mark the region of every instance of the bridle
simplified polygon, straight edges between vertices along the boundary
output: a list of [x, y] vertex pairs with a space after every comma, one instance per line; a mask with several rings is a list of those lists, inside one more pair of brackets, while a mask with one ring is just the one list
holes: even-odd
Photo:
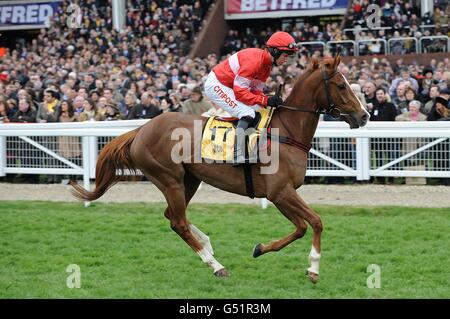
[[[327, 114], [335, 118], [339, 119], [344, 116], [352, 116], [347, 113], [342, 113], [336, 106], [332, 100], [330, 92], [330, 80], [340, 72], [336, 70], [329, 76], [327, 76], [325, 69], [321, 67], [321, 72], [325, 85], [325, 90], [327, 101], [327, 107], [323, 108], [321, 107], [314, 110], [302, 107], [294, 107], [286, 105], [279, 105], [278, 108], [284, 108], [291, 111], [311, 113], [318, 117], [322, 114]], [[294, 139], [289, 136], [277, 136], [279, 142], [293, 146], [299, 148], [307, 154], [311, 148], [311, 144], [307, 145], [298, 141]], [[280, 116], [280, 121], [287, 131], [288, 135], [292, 135], [288, 128], [284, 123]], [[275, 135], [271, 134], [269, 127], [268, 137], [275, 137]], [[277, 92], [278, 97], [280, 92]]]
[[330, 80], [335, 76], [341, 72], [335, 70], [331, 75], [327, 76], [325, 69], [321, 67], [321, 72], [324, 82], [325, 86], [325, 90], [327, 101], [327, 107], [324, 108], [320, 107], [314, 110], [308, 108], [300, 107], [294, 107], [286, 105], [280, 105], [277, 107], [286, 109], [291, 111], [304, 112], [311, 113], [317, 116], [320, 116], [320, 114], [327, 114], [339, 120], [343, 116], [350, 116], [350, 113], [342, 113], [337, 107], [332, 100], [330, 90]]

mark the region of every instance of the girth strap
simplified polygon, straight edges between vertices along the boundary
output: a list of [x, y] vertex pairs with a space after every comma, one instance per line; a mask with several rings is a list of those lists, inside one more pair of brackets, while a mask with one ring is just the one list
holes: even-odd
[[253, 199], [255, 196], [253, 183], [252, 174], [252, 167], [250, 163], [246, 163], [244, 164], [243, 165], [244, 173], [246, 189], [247, 196]]

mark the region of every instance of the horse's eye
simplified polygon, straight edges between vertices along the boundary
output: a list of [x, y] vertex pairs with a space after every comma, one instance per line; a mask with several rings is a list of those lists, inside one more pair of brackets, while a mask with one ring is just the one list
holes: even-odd
[[340, 90], [344, 90], [346, 87], [347, 86], [343, 83], [341, 83], [337, 85]]

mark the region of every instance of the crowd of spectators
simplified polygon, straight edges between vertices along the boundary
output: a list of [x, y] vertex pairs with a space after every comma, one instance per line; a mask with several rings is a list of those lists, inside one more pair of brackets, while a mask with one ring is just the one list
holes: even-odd
[[[360, 43], [358, 47], [360, 55], [373, 54], [385, 54], [385, 47], [378, 42], [369, 42], [378, 39], [388, 40], [392, 38], [407, 37], [419, 40], [421, 37], [449, 35], [450, 30], [449, 26], [450, 6], [447, 0], [444, 1], [436, 0], [434, 4], [434, 11], [426, 13], [422, 15], [420, 9], [414, 1], [406, 0], [386, 0], [382, 1], [366, 0], [353, 0], [345, 18], [344, 29], [352, 29], [353, 31], [344, 32], [344, 38], [351, 40], [367, 40], [367, 42]], [[404, 54], [417, 52], [414, 40], [403, 40], [393, 41], [391, 50], [391, 54]], [[422, 40], [422, 52], [444, 52], [448, 41], [444, 39], [435, 38]], [[379, 5], [379, 10], [375, 10], [369, 6], [373, 4]], [[379, 19], [375, 19], [378, 11], [380, 15]]]
[[[346, 41], [351, 40], [356, 41], [355, 47], [351, 42], [339, 44], [333, 43], [328, 50], [335, 54], [337, 46], [344, 55], [355, 55], [356, 48], [359, 55], [377, 55], [386, 54], [387, 40], [395, 38], [415, 38], [418, 42], [421, 37], [436, 36], [450, 36], [450, 4], [446, 1], [436, 1], [434, 11], [426, 14], [422, 18], [420, 10], [413, 1], [401, 0], [382, 1], [368, 0], [353, 0], [351, 5], [342, 23], [310, 23], [306, 18], [305, 22], [287, 27], [286, 31], [290, 31], [298, 42], [313, 42]], [[267, 36], [273, 30], [269, 27], [262, 30], [258, 30], [247, 28], [243, 30], [230, 30], [225, 40], [222, 55], [247, 47], [262, 47]], [[447, 38], [424, 38], [420, 43], [422, 52], [429, 53], [447, 51]], [[416, 42], [412, 39], [394, 40], [389, 45], [391, 54], [400, 54], [417, 53]], [[309, 44], [301, 46], [303, 54], [311, 55], [316, 51], [324, 51], [323, 45], [317, 44]], [[372, 4], [379, 5], [380, 19], [375, 20], [376, 12], [368, 6]], [[380, 39], [386, 41], [386, 46], [382, 43]]]
[[128, 0], [127, 7], [126, 27], [119, 33], [112, 28], [111, 0], [84, 0], [78, 2], [82, 10], [80, 28], [68, 28], [67, 1], [51, 22], [51, 27], [44, 29], [29, 43], [17, 42], [16, 47], [2, 54], [0, 68], [0, 115], [2, 122], [50, 122], [61, 121], [62, 102], [66, 102], [69, 114], [73, 113], [75, 121], [150, 118], [167, 111], [183, 111], [184, 103], [191, 98], [192, 91], [202, 84], [202, 79], [217, 62], [217, 58], [214, 54], [205, 59], [188, 59], [189, 48], [201, 28], [211, 2], [207, 0], [150, 1], [146, 0]]
[[[266, 40], [274, 30], [269, 28], [256, 32], [249, 29], [243, 32], [231, 30], [225, 40], [221, 57], [211, 53], [207, 58], [188, 58], [189, 49], [200, 29], [210, 7], [215, 4], [205, 0], [154, 1], [144, 0], [129, 0], [125, 29], [119, 33], [112, 28], [111, 0], [85, 0], [80, 2], [83, 17], [81, 28], [68, 28], [66, 7], [55, 17], [50, 28], [41, 29], [37, 37], [29, 43], [18, 43], [14, 49], [0, 54], [0, 122], [41, 122], [102, 121], [152, 118], [164, 112], [181, 112], [193, 114], [218, 115], [227, 116], [224, 112], [211, 104], [202, 94], [202, 85], [208, 73], [220, 60], [241, 49], [248, 47], [262, 47]], [[384, 120], [390, 121], [401, 120], [449, 120], [449, 105], [443, 102], [450, 98], [450, 62], [448, 58], [440, 62], [432, 60], [426, 65], [411, 64], [407, 65], [400, 58], [393, 66], [384, 58], [372, 58], [359, 63], [356, 59], [340, 65], [340, 70], [352, 84], [352, 88], [372, 115], [371, 121]], [[310, 57], [331, 54], [326, 52], [301, 50], [286, 66], [274, 67], [265, 92], [274, 93], [278, 83], [284, 83], [284, 98], [288, 95], [296, 78], [305, 70]], [[322, 29], [316, 25], [305, 23], [302, 27], [291, 26], [286, 29], [300, 42], [323, 40], [342, 40], [347, 38], [337, 23], [326, 24]], [[417, 18], [417, 8], [409, 6], [407, 1], [395, 0], [384, 4], [386, 9], [391, 4], [392, 14], [386, 14], [385, 24], [395, 16], [396, 23], [406, 15], [408, 24]], [[346, 23], [364, 20], [364, 9], [370, 2], [355, 0]], [[443, 23], [442, 8], [435, 10], [433, 23]]]

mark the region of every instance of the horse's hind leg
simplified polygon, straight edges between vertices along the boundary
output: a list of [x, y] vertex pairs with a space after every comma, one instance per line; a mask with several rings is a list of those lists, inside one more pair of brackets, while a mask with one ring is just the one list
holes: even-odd
[[162, 190], [168, 204], [168, 208], [166, 210], [165, 215], [170, 221], [172, 229], [197, 253], [203, 261], [213, 269], [215, 275], [220, 276], [228, 276], [228, 273], [222, 265], [217, 261], [206, 247], [199, 242], [198, 236], [194, 235], [192, 228], [186, 217], [186, 201], [184, 185], [175, 182]]
[[[188, 205], [190, 201], [197, 191], [201, 181], [187, 171], [184, 177], [185, 196], [186, 206]], [[190, 225], [190, 229], [194, 236], [201, 244], [211, 255], [215, 255], [210, 241], [210, 237], [205, 234], [198, 228], [196, 226], [189, 222]]]
[[[197, 191], [201, 181], [196, 178], [187, 171], [184, 177], [184, 187], [186, 207], [190, 201]], [[194, 225], [188, 221], [189, 226], [192, 233], [194, 237], [198, 240], [202, 247], [206, 249], [211, 255], [215, 255], [210, 241], [210, 238]], [[169, 207], [167, 207], [164, 214], [166, 218], [170, 219]]]

